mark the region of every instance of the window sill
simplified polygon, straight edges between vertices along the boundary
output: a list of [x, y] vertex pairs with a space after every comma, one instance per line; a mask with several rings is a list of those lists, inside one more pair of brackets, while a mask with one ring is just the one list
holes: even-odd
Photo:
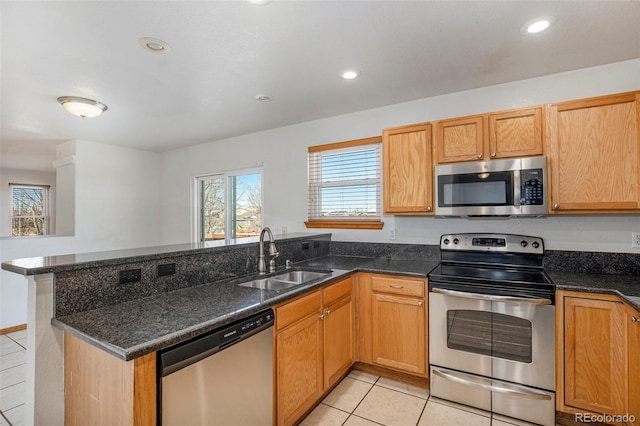
[[348, 229], [382, 229], [385, 223], [378, 220], [352, 220], [348, 219], [338, 220], [324, 220], [320, 219], [318, 220], [313, 220], [305, 221], [306, 228], [325, 228]]

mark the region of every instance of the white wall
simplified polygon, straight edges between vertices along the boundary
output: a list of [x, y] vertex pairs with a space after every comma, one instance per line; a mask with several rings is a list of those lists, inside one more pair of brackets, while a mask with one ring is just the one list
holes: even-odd
[[30, 170], [6, 169], [2, 168], [0, 172], [0, 237], [4, 237], [11, 236], [11, 195], [9, 189], [9, 183], [23, 184], [44, 185], [49, 185], [50, 189], [49, 193], [50, 199], [50, 228], [51, 232], [55, 232], [56, 193], [56, 176], [55, 172], [51, 172]]
[[[383, 128], [447, 118], [582, 98], [640, 89], [640, 59], [429, 98], [275, 129], [167, 152], [161, 154], [163, 243], [186, 242], [190, 235], [190, 196], [192, 175], [264, 165], [264, 223], [278, 233], [286, 225], [288, 232], [306, 232], [304, 221], [307, 217], [307, 184], [306, 155], [308, 146], [380, 135]], [[384, 217], [384, 230], [331, 230], [334, 240], [351, 241], [388, 242], [389, 228], [396, 228], [396, 243], [419, 243], [436, 244], [443, 232], [500, 231], [543, 236], [548, 249], [631, 252], [631, 231], [640, 231], [640, 215], [607, 216], [570, 216], [529, 219], [489, 220], [443, 219], [428, 217]]]
[[[84, 141], [76, 141], [75, 164], [75, 234], [71, 236], [62, 236], [10, 238], [0, 240], [0, 261], [31, 257], [159, 245], [161, 241], [158, 230], [160, 226], [159, 154]], [[0, 277], [0, 329], [26, 323], [27, 286], [25, 277], [2, 270]]]

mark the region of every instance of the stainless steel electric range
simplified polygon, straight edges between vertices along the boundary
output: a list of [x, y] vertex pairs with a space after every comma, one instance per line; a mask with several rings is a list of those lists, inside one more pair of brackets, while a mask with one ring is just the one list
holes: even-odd
[[441, 262], [429, 275], [429, 348], [431, 395], [539, 424], [555, 426], [555, 286], [543, 271], [544, 244], [542, 238], [505, 234], [451, 234], [440, 236]]

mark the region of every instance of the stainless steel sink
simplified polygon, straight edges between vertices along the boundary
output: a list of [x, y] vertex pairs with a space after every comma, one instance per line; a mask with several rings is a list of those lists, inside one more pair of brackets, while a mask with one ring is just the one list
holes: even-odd
[[238, 284], [241, 286], [275, 291], [287, 289], [296, 286], [309, 283], [326, 277], [331, 274], [327, 272], [303, 271], [298, 270], [294, 271], [289, 271], [266, 278], [258, 279]]

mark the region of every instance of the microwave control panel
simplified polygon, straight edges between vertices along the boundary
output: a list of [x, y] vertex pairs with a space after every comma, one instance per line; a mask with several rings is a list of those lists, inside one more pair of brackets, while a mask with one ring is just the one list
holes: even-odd
[[526, 170], [521, 170], [521, 205], [544, 205], [544, 200], [543, 169], [528, 169]]

